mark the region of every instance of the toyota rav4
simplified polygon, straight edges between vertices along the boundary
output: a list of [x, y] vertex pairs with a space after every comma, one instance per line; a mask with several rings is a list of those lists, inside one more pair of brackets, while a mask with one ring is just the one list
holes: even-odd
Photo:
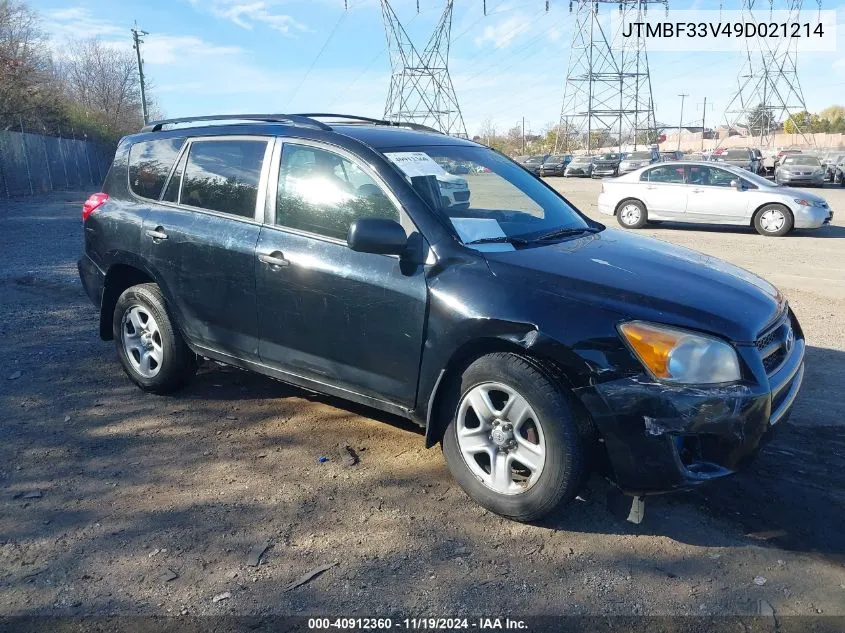
[[[440, 444], [451, 473], [472, 498], [493, 511], [518, 520], [537, 520], [572, 498], [587, 472], [599, 469], [625, 493], [639, 495], [691, 487], [734, 472], [751, 457], [772, 428], [788, 416], [803, 377], [804, 336], [784, 297], [769, 283], [735, 266], [694, 251], [610, 229], [584, 215], [551, 187], [503, 155], [479, 144], [412, 125], [337, 115], [232, 115], [156, 122], [121, 141], [101, 192], [92, 195], [83, 208], [84, 253], [78, 264], [82, 283], [100, 313], [99, 336], [115, 342], [118, 359], [129, 378], [145, 391], [172, 392], [192, 379], [200, 359], [209, 359], [409, 418], [424, 428], [426, 446]], [[468, 206], [454, 205], [445, 193], [444, 160], [467, 165]]]

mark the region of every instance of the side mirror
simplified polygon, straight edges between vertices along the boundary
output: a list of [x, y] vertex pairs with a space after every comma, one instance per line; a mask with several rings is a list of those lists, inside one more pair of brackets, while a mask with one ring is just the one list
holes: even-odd
[[391, 219], [379, 218], [359, 218], [352, 222], [347, 235], [347, 244], [353, 251], [378, 254], [392, 254], [401, 255], [407, 248], [408, 241], [405, 231], [399, 223]]
[[737, 180], [732, 180], [730, 183], [731, 187], [738, 191], [742, 191], [743, 189], [741, 182]]

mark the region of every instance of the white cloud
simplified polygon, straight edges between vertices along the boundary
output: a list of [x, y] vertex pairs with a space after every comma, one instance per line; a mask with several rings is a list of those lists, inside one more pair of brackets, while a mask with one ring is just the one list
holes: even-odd
[[191, 5], [200, 10], [207, 10], [214, 16], [225, 19], [242, 28], [252, 30], [256, 24], [266, 26], [283, 34], [287, 35], [294, 31], [306, 31], [309, 29], [290, 15], [277, 12], [274, 8], [281, 3], [277, 0], [257, 0], [244, 2], [243, 0], [211, 0], [207, 2], [199, 0], [190, 0]]

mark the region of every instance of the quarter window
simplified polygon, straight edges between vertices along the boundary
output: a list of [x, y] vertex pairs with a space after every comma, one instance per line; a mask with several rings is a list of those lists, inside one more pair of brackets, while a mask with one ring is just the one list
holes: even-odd
[[183, 178], [180, 202], [187, 205], [254, 219], [258, 187], [267, 142], [262, 140], [239, 140], [211, 140], [195, 141], [190, 148]]
[[400, 220], [398, 210], [375, 182], [359, 166], [336, 153], [308, 146], [285, 143], [283, 147], [280, 166], [275, 224], [342, 240], [346, 239], [350, 224], [357, 218], [374, 217]]
[[169, 138], [135, 143], [130, 149], [128, 169], [130, 190], [136, 195], [147, 199], [158, 200], [160, 196], [166, 180], [186, 138]]

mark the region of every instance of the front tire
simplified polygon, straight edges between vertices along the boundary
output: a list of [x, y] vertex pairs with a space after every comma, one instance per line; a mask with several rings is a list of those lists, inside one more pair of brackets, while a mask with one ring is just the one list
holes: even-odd
[[445, 432], [442, 445], [447, 464], [455, 479], [472, 499], [492, 512], [519, 521], [532, 521], [547, 515], [573, 497], [582, 481], [585, 468], [583, 442], [576, 419], [564, 393], [549, 377], [529, 360], [511, 353], [496, 353], [481, 357], [468, 367], [460, 378], [451, 421]]
[[763, 207], [755, 214], [754, 221], [754, 226], [758, 233], [765, 236], [780, 237], [785, 235], [791, 231], [793, 227], [794, 221], [792, 214], [786, 207], [778, 204], [771, 204]]
[[643, 227], [648, 221], [647, 211], [644, 204], [637, 200], [626, 200], [618, 206], [616, 214], [617, 220], [622, 227], [629, 229], [638, 229]]
[[162, 394], [171, 392], [187, 383], [194, 376], [197, 366], [196, 356], [187, 345], [168, 314], [165, 301], [157, 284], [149, 283], [131, 287], [124, 291], [118, 299], [113, 315], [113, 335], [116, 345], [118, 357], [125, 372], [133, 382], [145, 391]]

